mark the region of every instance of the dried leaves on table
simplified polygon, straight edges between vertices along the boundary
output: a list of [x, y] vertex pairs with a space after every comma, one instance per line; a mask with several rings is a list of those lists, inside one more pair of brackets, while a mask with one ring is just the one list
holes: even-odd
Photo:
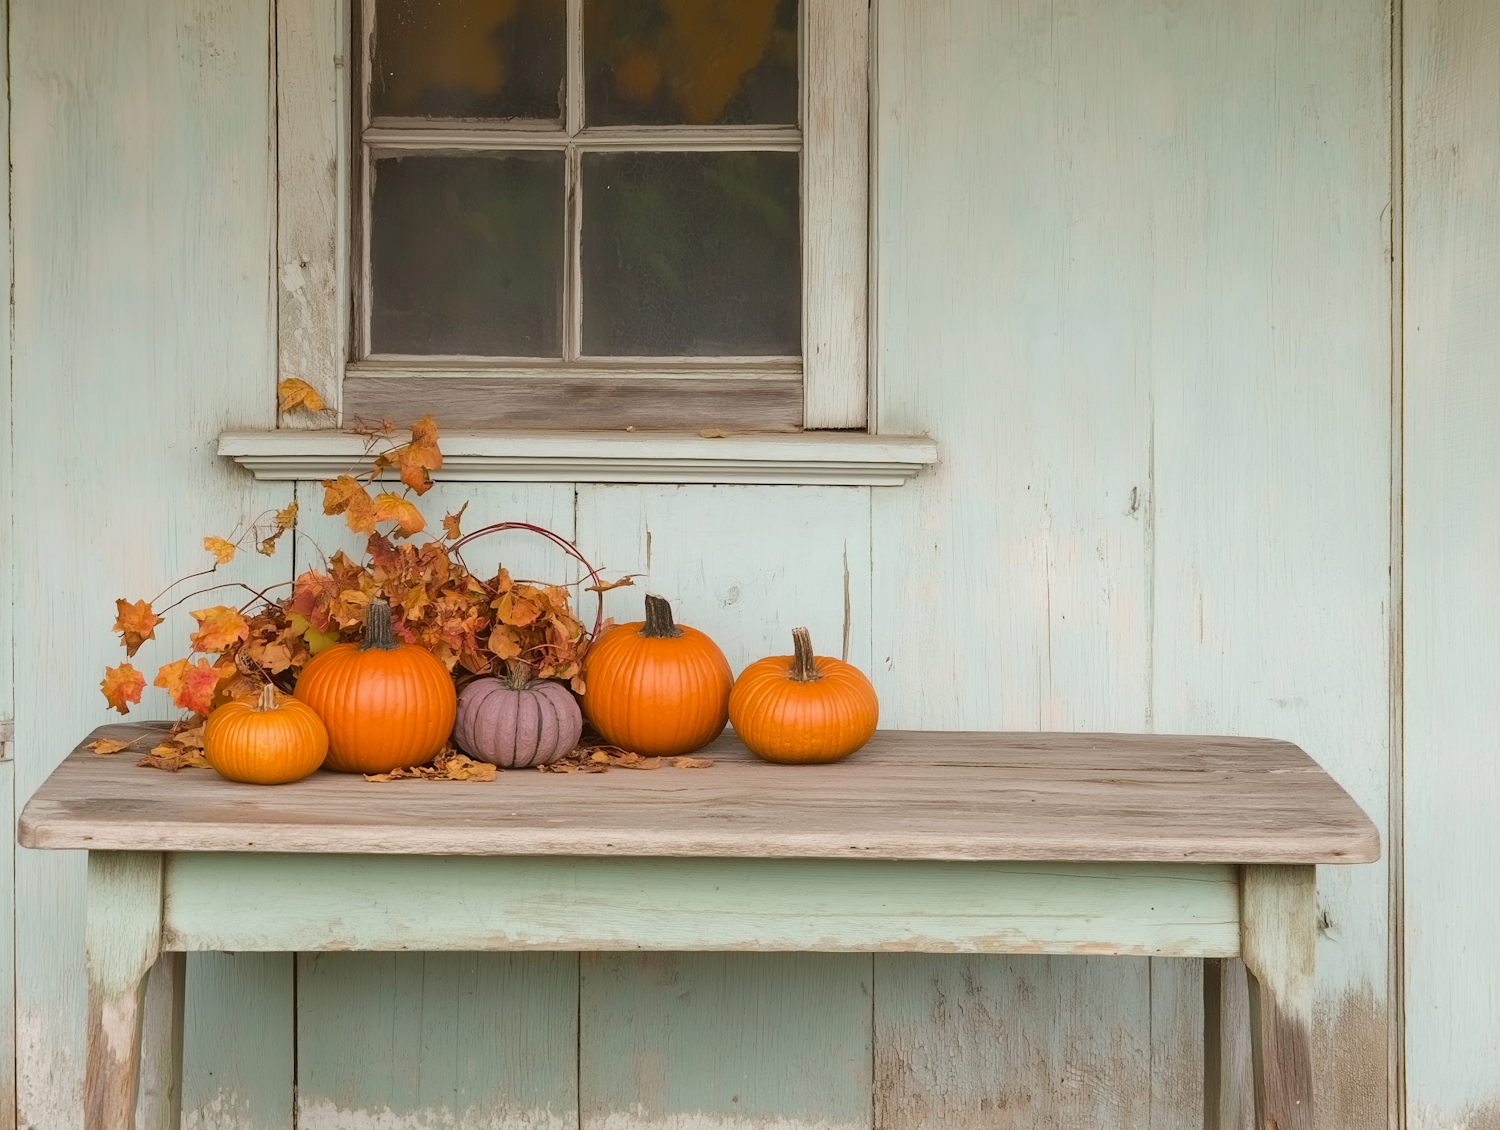
[[497, 773], [496, 766], [474, 760], [450, 748], [446, 748], [433, 758], [432, 764], [408, 768], [399, 768], [387, 773], [365, 775], [365, 780], [373, 782], [385, 782], [404, 780], [495, 781]]

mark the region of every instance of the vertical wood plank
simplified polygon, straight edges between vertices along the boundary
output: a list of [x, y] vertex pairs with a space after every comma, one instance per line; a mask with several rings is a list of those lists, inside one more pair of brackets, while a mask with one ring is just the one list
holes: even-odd
[[[584, 1125], [600, 1130], [645, 1126], [690, 1130], [699, 1128], [814, 1125], [830, 1129], [869, 1125], [869, 959], [843, 956], [662, 954], [585, 956], [580, 1090]], [[791, 628], [808, 625], [818, 653], [843, 656], [862, 669], [869, 670], [869, 491], [863, 488], [588, 486], [578, 488], [579, 547], [610, 572], [641, 572], [634, 587], [610, 592], [606, 611], [619, 622], [640, 619], [645, 590], [671, 598], [679, 620], [705, 631], [720, 645], [735, 672], [764, 655], [789, 653]]]
[[771, 1130], [852, 1130], [871, 1127], [871, 960], [868, 955], [715, 953], [607, 954], [583, 955], [580, 998], [579, 1089], [583, 1130]]
[[641, 573], [634, 586], [608, 593], [605, 611], [619, 623], [643, 619], [643, 593], [653, 590], [673, 601], [678, 620], [707, 632], [721, 648], [735, 673], [765, 655], [791, 654], [791, 628], [808, 626], [817, 653], [844, 657], [862, 670], [870, 671], [869, 528], [870, 488], [581, 485], [578, 497], [578, 545], [595, 564], [611, 573]]
[[1493, 753], [1500, 711], [1495, 693], [1500, 606], [1494, 581], [1500, 546], [1500, 316], [1500, 7], [1486, 0], [1404, 0], [1405, 78], [1404, 496], [1405, 518], [1405, 819], [1406, 1089], [1409, 1127], [1500, 1127], [1500, 1076], [1493, 1067], [1500, 1042], [1500, 949], [1500, 902], [1489, 895], [1500, 872], [1500, 762]]
[[[345, 160], [343, 141], [348, 48], [345, 27], [346, 0], [279, 0], [275, 8], [277, 191], [277, 366], [279, 378], [298, 377], [316, 388], [337, 419], [346, 346], [345, 219], [341, 205]], [[280, 421], [283, 427], [327, 427], [327, 416], [300, 411], [286, 414]]]
[[[16, 672], [16, 800], [25, 801], [86, 728], [113, 719], [97, 689], [103, 666], [124, 658], [110, 632], [116, 597], [149, 598], [167, 581], [204, 566], [203, 536], [228, 532], [280, 499], [282, 488], [258, 484], [214, 455], [215, 436], [224, 427], [268, 427], [275, 423], [267, 387], [275, 371], [273, 178], [268, 4], [259, 0], [127, 0], [102, 6], [81, 0], [15, 0], [10, 5], [11, 217], [14, 234], [13, 414], [7, 447], [13, 465], [14, 527], [46, 540], [47, 551], [15, 555], [15, 633], [26, 642], [26, 661]], [[82, 1122], [85, 993], [82, 855], [18, 850], [15, 864], [19, 1120], [40, 1130], [76, 1130]], [[191, 622], [180, 608], [132, 661], [150, 680], [158, 665], [182, 654]], [[288, 559], [251, 556], [233, 567], [235, 577], [263, 586], [288, 574]], [[133, 717], [169, 717], [164, 693], [151, 687]]]
[[803, 191], [804, 391], [803, 426], [807, 428], [861, 428], [866, 425], [868, 332], [869, 86], [867, 71], [870, 6], [867, 0], [824, 0], [803, 6], [805, 43]]
[[279, 953], [196, 953], [187, 955], [187, 976], [191, 989], [186, 999], [182, 1130], [293, 1130], [294, 1046], [294, 955]]
[[1250, 973], [1249, 988], [1256, 1124], [1283, 1130], [1313, 1130], [1315, 1122], [1312, 1052], [1312, 997], [1316, 941], [1316, 868], [1309, 866], [1249, 866], [1241, 869], [1242, 958]]
[[[1149, 958], [1150, 987], [1151, 1089], [1149, 1120], [1150, 1130], [1209, 1130], [1203, 1123], [1205, 1076], [1204, 1052], [1206, 1031], [1204, 984], [1205, 962], [1188, 958]], [[1237, 1126], [1221, 1126], [1212, 1130], [1242, 1130]]]
[[578, 957], [571, 954], [470, 954], [360, 953], [299, 956], [297, 1023], [297, 1125], [300, 1130], [421, 1130], [438, 1124], [470, 1130], [570, 1130], [577, 1125]]
[[876, 1125], [883, 1130], [1034, 1130], [1038, 1127], [1150, 1126], [1150, 1030], [1135, 1021], [1149, 1012], [1151, 999], [1149, 959], [1018, 956], [876, 955]]
[[16, 1130], [15, 960], [14, 943], [15, 920], [13, 875], [15, 852], [14, 765], [9, 759], [0, 761], [0, 818], [4, 820], [4, 843], [0, 845], [0, 1130]]
[[[878, 430], [932, 434], [943, 462], [900, 490], [873, 494], [873, 658], [885, 725], [920, 728], [1141, 730], [1149, 726], [1150, 271], [1155, 258], [1176, 253], [1170, 226], [1151, 222], [1146, 188], [1156, 155], [1175, 142], [1174, 106], [1213, 82], [1207, 74], [1180, 90], [1162, 80], [1152, 46], [1169, 17], [1147, 0], [1102, 6], [1055, 0], [877, 0], [876, 202]], [[1151, 1119], [1153, 1018], [1146, 963], [932, 957], [877, 965], [877, 1013], [902, 1018], [899, 1030], [877, 1022], [877, 1093], [886, 1126], [1146, 1127]], [[1197, 1114], [1191, 1087], [1173, 1109]], [[980, 1048], [994, 1031], [1005, 1053]]]
[[[1387, 810], [1390, 596], [1389, 18], [1385, 0], [1358, 0], [1335, 8], [1297, 3], [1198, 5], [1163, 23], [1150, 48], [1172, 125], [1144, 182], [1133, 191], [1162, 248], [1144, 271], [1154, 412], [1152, 721], [1155, 730], [1281, 736], [1307, 748], [1384, 827]], [[1321, 1117], [1331, 1126], [1366, 1129], [1387, 1126], [1388, 877], [1384, 865], [1324, 869], [1318, 891], [1325, 927], [1319, 940], [1315, 1043]]]

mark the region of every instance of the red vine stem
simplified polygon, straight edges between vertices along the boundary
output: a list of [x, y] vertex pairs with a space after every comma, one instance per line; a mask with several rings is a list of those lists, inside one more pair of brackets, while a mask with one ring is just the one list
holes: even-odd
[[[464, 567], [468, 567], [461, 554], [461, 547], [481, 537], [509, 530], [524, 530], [544, 537], [551, 541], [583, 566], [596, 586], [603, 584], [599, 574], [573, 543], [545, 527], [523, 522], [502, 522], [486, 526], [465, 535], [453, 543], [450, 547]], [[604, 592], [597, 592], [598, 606], [595, 625], [591, 637], [597, 640], [603, 621], [603, 608]]]
[[[154, 614], [163, 615], [181, 605], [194, 597], [225, 588], [241, 588], [253, 594], [253, 599], [244, 606], [248, 607], [256, 599], [264, 599], [263, 593], [257, 591], [241, 582], [225, 582], [218, 585], [210, 586], [185, 595], [176, 601], [157, 612], [153, 609]], [[289, 584], [292, 582], [283, 582], [280, 584]]]

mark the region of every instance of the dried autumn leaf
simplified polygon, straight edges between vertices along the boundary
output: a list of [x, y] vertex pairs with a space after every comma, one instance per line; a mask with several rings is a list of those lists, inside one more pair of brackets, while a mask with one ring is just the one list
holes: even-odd
[[625, 575], [613, 582], [604, 581], [585, 587], [585, 591], [601, 594], [622, 587], [633, 587], [633, 578], [641, 574]]
[[123, 715], [128, 713], [128, 704], [139, 703], [145, 684], [144, 675], [127, 662], [114, 668], [107, 668], [100, 686], [108, 705]]
[[312, 412], [319, 412], [325, 409], [325, 403], [314, 387], [301, 378], [291, 377], [279, 381], [277, 388], [279, 411], [288, 413], [300, 407]]
[[324, 513], [331, 516], [343, 514], [351, 531], [368, 535], [373, 533], [377, 520], [375, 502], [371, 499], [364, 486], [351, 476], [343, 475], [334, 480], [326, 480], [321, 483], [325, 489], [323, 504]]
[[112, 739], [99, 739], [86, 744], [86, 748], [99, 755], [110, 755], [115, 754], [129, 747], [131, 743]]
[[232, 561], [236, 551], [236, 545], [220, 537], [210, 536], [203, 539], [203, 547], [214, 556], [219, 564], [226, 564]]
[[705, 769], [710, 767], [715, 763], [710, 759], [687, 756], [681, 756], [673, 759], [672, 764], [674, 768], [683, 769]]
[[117, 619], [113, 630], [121, 635], [128, 657], [132, 657], [146, 640], [154, 639], [154, 628], [163, 622], [162, 618], [155, 615], [149, 603], [145, 601], [129, 602], [123, 599], [117, 599]]
[[398, 531], [395, 536], [405, 538], [420, 532], [425, 528], [425, 519], [411, 502], [397, 495], [389, 493], [380, 493], [375, 500], [375, 522], [393, 521], [397, 523]]
[[727, 438], [728, 432], [720, 428], [706, 428], [699, 431], [700, 437], [712, 439], [717, 438]]
[[440, 469], [444, 462], [438, 443], [438, 430], [432, 416], [426, 415], [412, 425], [411, 441], [396, 453], [401, 481], [421, 496], [432, 486], [430, 471]]
[[456, 513], [448, 513], [442, 520], [446, 540], [458, 540], [461, 536], [460, 521], [469, 504], [466, 500]]
[[275, 519], [278, 529], [284, 531], [289, 529], [294, 525], [298, 512], [298, 503], [294, 500], [285, 508], [276, 512]]
[[225, 651], [235, 643], [248, 638], [248, 626], [243, 616], [234, 609], [226, 606], [215, 606], [211, 608], [193, 611], [189, 614], [199, 623], [199, 630], [191, 635], [190, 641], [195, 652], [216, 653]]
[[167, 690], [175, 706], [206, 716], [211, 708], [214, 695], [223, 673], [217, 666], [204, 659], [199, 659], [195, 665], [188, 659], [181, 659], [161, 667], [153, 685]]

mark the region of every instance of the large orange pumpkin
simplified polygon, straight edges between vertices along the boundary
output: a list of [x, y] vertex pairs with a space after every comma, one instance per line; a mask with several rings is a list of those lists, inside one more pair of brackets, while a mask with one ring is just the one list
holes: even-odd
[[329, 746], [328, 732], [316, 713], [308, 706], [294, 699], [278, 700], [276, 689], [267, 683], [256, 701], [228, 701], [212, 711], [204, 727], [204, 755], [216, 772], [229, 779], [246, 783], [272, 785], [293, 782], [313, 773], [323, 762]]
[[767, 760], [786, 763], [819, 763], [839, 760], [863, 746], [874, 733], [878, 719], [878, 701], [871, 682], [855, 667], [835, 658], [814, 656], [807, 628], [793, 630], [794, 655], [764, 658], [745, 668], [734, 685], [729, 702], [729, 716], [737, 735], [754, 753]]
[[330, 733], [326, 767], [343, 772], [380, 773], [421, 764], [437, 754], [452, 733], [457, 697], [452, 678], [443, 663], [420, 646], [400, 643], [393, 637], [390, 608], [386, 601], [374, 600], [368, 605], [363, 642], [337, 644], [321, 652], [308, 663], [297, 682], [296, 697], [314, 709]]
[[669, 603], [659, 596], [646, 595], [646, 621], [615, 626], [592, 644], [585, 658], [583, 707], [589, 720], [605, 739], [618, 746], [648, 756], [672, 756], [692, 752], [716, 738], [725, 727], [732, 674], [723, 654], [708, 636], [692, 627], [675, 625]]

